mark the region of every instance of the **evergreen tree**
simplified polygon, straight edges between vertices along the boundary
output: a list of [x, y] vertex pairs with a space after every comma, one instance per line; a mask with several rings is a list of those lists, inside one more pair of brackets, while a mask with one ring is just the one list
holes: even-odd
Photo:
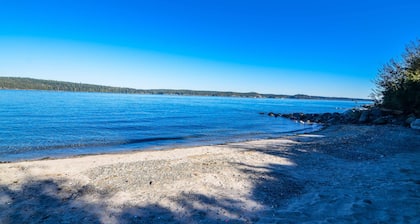
[[420, 39], [415, 42], [411, 42], [406, 48], [405, 52], [402, 56], [402, 61], [397, 61], [393, 59], [388, 63], [383, 66], [383, 67], [379, 72], [378, 77], [375, 82], [377, 87], [373, 94], [378, 104], [385, 108], [402, 111], [406, 114], [415, 113], [416, 115], [420, 115]]

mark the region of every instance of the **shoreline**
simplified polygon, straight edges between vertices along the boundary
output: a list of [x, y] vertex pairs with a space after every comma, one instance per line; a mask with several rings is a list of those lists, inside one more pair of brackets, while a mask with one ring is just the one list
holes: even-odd
[[29, 223], [50, 222], [133, 223], [165, 222], [170, 223], [210, 223], [231, 222], [236, 223], [309, 222], [338, 222], [343, 223], [366, 222], [420, 222], [418, 214], [420, 192], [419, 188], [420, 180], [420, 136], [418, 131], [399, 126], [331, 125], [310, 133], [272, 139], [258, 140], [217, 145], [170, 149], [159, 151], [142, 151], [95, 155], [5, 163], [0, 164], [0, 223], [25, 222]]
[[[209, 146], [220, 146], [232, 144], [237, 143], [244, 143], [252, 141], [268, 140], [273, 139], [277, 139], [304, 134], [316, 132], [320, 131], [326, 128], [326, 125], [320, 124], [312, 124], [308, 126], [308, 127], [293, 131], [281, 133], [276, 137], [265, 137], [252, 139], [250, 137], [237, 140], [234, 140], [234, 138], [227, 140], [221, 143], [217, 143], [218, 141], [213, 140], [215, 143], [204, 144], [200, 144], [197, 142], [193, 142], [181, 144], [164, 145], [157, 147], [134, 148], [119, 146], [105, 146], [95, 150], [89, 150], [89, 152], [80, 154], [74, 153], [55, 153], [55, 155], [44, 156], [40, 156], [29, 158], [27, 158], [31, 156], [24, 156], [20, 160], [19, 157], [11, 160], [9, 156], [7, 160], [0, 160], [0, 164], [13, 163], [20, 162], [46, 160], [52, 160], [72, 158], [77, 158], [87, 156], [114, 154], [126, 154], [145, 151], [145, 152], [154, 151], [165, 151], [177, 149], [182, 148], [189, 148]], [[86, 148], [76, 148], [76, 150], [82, 150]], [[106, 148], [108, 150], [99, 150]], [[211, 142], [211, 140], [207, 141]]]

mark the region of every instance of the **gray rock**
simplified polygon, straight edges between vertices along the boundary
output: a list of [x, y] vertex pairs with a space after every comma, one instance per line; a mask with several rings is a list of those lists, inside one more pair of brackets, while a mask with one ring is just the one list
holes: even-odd
[[375, 119], [378, 118], [382, 116], [382, 113], [380, 109], [376, 107], [375, 107], [371, 109], [370, 113]]
[[351, 109], [352, 110], [348, 110], [343, 113], [343, 115], [346, 120], [353, 121], [357, 121], [359, 119], [361, 112], [359, 110]]
[[293, 113], [292, 115], [295, 120], [302, 120], [300, 119], [302, 114], [302, 113]]
[[334, 116], [335, 117], [333, 117], [326, 121], [328, 122], [325, 123], [331, 124], [335, 124], [339, 123], [339, 118], [338, 118]]
[[332, 118], [332, 114], [330, 113], [325, 113], [321, 115], [321, 119], [325, 121], [326, 121]]
[[380, 117], [376, 119], [371, 123], [378, 125], [386, 124], [387, 123], [387, 119], [384, 117]]
[[369, 117], [369, 112], [370, 111], [366, 110], [362, 112], [360, 116], [359, 121], [361, 123], [366, 123], [368, 121]]
[[420, 130], [420, 119], [417, 119], [413, 121], [410, 125], [411, 128], [413, 129]]

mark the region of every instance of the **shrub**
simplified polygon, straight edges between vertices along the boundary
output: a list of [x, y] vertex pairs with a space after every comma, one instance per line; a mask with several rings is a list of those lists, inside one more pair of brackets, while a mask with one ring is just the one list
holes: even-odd
[[372, 94], [378, 104], [382, 107], [389, 109], [402, 111], [406, 114], [415, 113], [416, 115], [420, 115], [420, 39], [415, 42], [411, 42], [406, 48], [405, 52], [402, 56], [402, 61], [400, 62], [392, 59], [389, 63], [385, 64], [379, 72], [377, 79], [375, 80], [376, 88]]

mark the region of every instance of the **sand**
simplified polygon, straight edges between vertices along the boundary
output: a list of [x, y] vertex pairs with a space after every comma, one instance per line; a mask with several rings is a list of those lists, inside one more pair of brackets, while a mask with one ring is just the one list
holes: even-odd
[[399, 126], [374, 126], [342, 125], [329, 127], [318, 132], [274, 139], [210, 146], [183, 148], [161, 151], [149, 151], [20, 162], [0, 164], [0, 223], [233, 223], [420, 223], [420, 132]]

